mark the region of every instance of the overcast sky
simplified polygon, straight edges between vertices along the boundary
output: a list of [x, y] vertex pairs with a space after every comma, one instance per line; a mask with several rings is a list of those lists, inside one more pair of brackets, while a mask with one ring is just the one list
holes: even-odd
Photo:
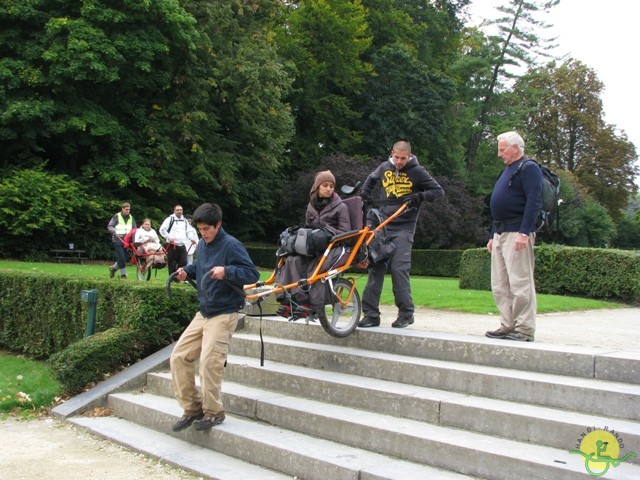
[[[640, 83], [638, 79], [638, 48], [640, 48], [640, 0], [561, 0], [559, 4], [551, 9], [549, 14], [537, 13], [536, 18], [554, 26], [540, 34], [544, 37], [556, 36], [558, 47], [555, 53], [559, 56], [566, 54], [582, 62], [596, 72], [599, 79], [604, 85], [604, 91], [601, 96], [606, 122], [616, 126], [619, 131], [624, 131], [640, 154]], [[497, 18], [499, 12], [493, 7], [506, 4], [506, 0], [473, 0], [468, 12], [476, 18]], [[640, 177], [636, 177], [636, 183], [640, 182]]]

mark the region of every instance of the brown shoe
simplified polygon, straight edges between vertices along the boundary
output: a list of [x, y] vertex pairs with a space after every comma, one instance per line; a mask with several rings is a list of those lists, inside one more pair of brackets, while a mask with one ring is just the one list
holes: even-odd
[[503, 339], [507, 337], [510, 333], [510, 332], [500, 328], [500, 329], [493, 331], [487, 331], [485, 335], [490, 338], [499, 339]]
[[198, 414], [190, 416], [188, 415], [184, 415], [173, 425], [172, 430], [176, 432], [186, 429], [188, 427], [195, 421], [203, 418], [203, 414], [202, 412]]
[[510, 340], [525, 342], [532, 342], [534, 341], [534, 337], [533, 335], [529, 335], [519, 332], [513, 332], [508, 334], [503, 338]]
[[224, 412], [220, 412], [212, 416], [206, 415], [199, 420], [195, 422], [195, 429], [199, 431], [207, 430], [215, 426], [221, 424], [225, 420], [225, 416]]

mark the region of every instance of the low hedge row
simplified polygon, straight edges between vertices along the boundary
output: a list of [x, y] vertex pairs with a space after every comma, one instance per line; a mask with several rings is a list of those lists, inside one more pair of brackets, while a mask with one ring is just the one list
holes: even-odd
[[[104, 280], [84, 280], [59, 276], [47, 276], [40, 273], [0, 272], [0, 334], [0, 345], [13, 351], [23, 353], [32, 358], [49, 360], [58, 379], [70, 394], [77, 393], [85, 384], [100, 381], [103, 376], [120, 366], [132, 363], [170, 343], [181, 332], [191, 319], [197, 307], [194, 288], [186, 284], [174, 284], [171, 300], [167, 297], [164, 287], [156, 284], [127, 283]], [[89, 304], [81, 301], [81, 290], [98, 290], [96, 309], [95, 335], [86, 337]]]
[[[458, 277], [460, 261], [463, 250], [422, 250], [414, 249], [412, 252], [412, 264], [411, 275], [446, 277]], [[254, 246], [247, 246], [247, 249], [254, 263], [261, 268], [272, 269], [276, 266], [277, 260], [274, 247]]]
[[[628, 303], [640, 304], [640, 252], [623, 250], [568, 247], [556, 245], [535, 246], [535, 270], [536, 290], [540, 293], [574, 295], [589, 298], [618, 300]], [[490, 275], [490, 253], [484, 248], [466, 250], [462, 255], [460, 267], [460, 288], [486, 290], [491, 290]]]

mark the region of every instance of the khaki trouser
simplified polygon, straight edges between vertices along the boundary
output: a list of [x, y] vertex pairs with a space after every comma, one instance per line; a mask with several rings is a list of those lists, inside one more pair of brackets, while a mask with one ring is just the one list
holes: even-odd
[[[197, 415], [202, 410], [205, 415], [213, 416], [224, 410], [221, 400], [221, 384], [229, 348], [229, 343], [238, 322], [238, 312], [206, 318], [199, 311], [180, 337], [173, 351], [170, 361], [174, 395], [183, 409], [185, 415]], [[201, 394], [197, 390], [195, 382], [195, 367], [199, 359], [199, 367]]]
[[527, 248], [519, 251], [515, 251], [515, 242], [519, 234], [518, 232], [506, 232], [501, 234], [494, 234], [492, 245], [491, 262], [491, 285], [494, 298], [501, 315], [502, 330], [514, 331], [533, 336], [535, 331], [535, 325], [537, 305], [534, 276], [535, 262], [533, 248], [536, 234], [529, 234], [529, 244]]

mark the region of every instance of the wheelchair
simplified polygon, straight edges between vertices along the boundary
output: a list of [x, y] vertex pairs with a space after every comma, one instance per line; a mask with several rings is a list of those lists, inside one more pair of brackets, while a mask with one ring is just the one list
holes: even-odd
[[[259, 307], [261, 302], [271, 295], [283, 294], [290, 299], [290, 291], [299, 287], [305, 288], [319, 282], [325, 285], [325, 304], [323, 309], [311, 311], [305, 318], [307, 322], [317, 319], [325, 331], [331, 336], [340, 338], [348, 336], [355, 331], [360, 319], [362, 309], [360, 295], [357, 289], [357, 278], [352, 273], [353, 266], [362, 269], [375, 257], [374, 246], [380, 244], [387, 225], [405, 212], [409, 206], [403, 202], [396, 211], [384, 220], [375, 209], [368, 209], [359, 196], [351, 196], [342, 201], [347, 205], [353, 230], [330, 238], [327, 246], [310, 276], [288, 284], [279, 284], [276, 280], [277, 273], [284, 264], [286, 257], [280, 257], [274, 270], [268, 279], [244, 287], [246, 302], [255, 311], [254, 305]], [[343, 187], [343, 193], [352, 194], [358, 187]], [[339, 249], [339, 255], [335, 255], [335, 249]], [[371, 218], [377, 219], [372, 223]]]

